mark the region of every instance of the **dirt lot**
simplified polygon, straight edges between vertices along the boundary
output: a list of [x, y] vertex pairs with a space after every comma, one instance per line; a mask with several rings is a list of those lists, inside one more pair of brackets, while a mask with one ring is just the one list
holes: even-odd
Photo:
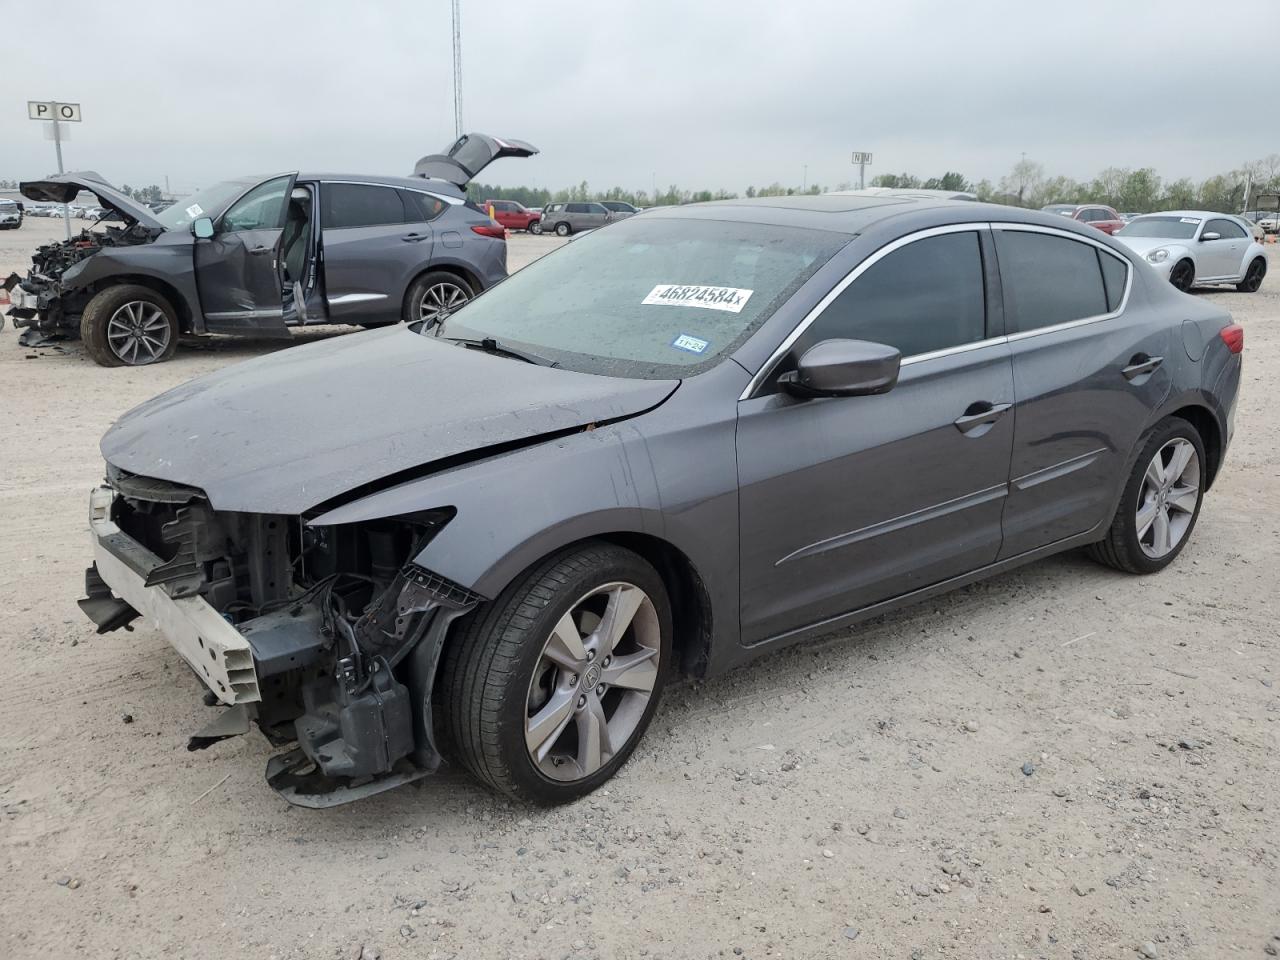
[[[148, 627], [97, 637], [77, 608], [87, 554], [86, 492], [102, 473], [96, 441], [118, 414], [164, 388], [273, 347], [244, 343], [185, 350], [157, 369], [102, 370], [73, 346], [63, 351], [18, 349], [12, 329], [0, 334], [0, 378], [7, 407], [0, 433], [0, 652], [7, 684], [0, 706], [0, 951], [7, 957], [353, 957], [567, 958], [609, 957], [988, 958], [1261, 957], [1280, 949], [1280, 642], [1280, 258], [1271, 246], [1273, 271], [1261, 294], [1209, 293], [1247, 327], [1247, 365], [1235, 442], [1190, 546], [1168, 572], [1137, 580], [1068, 554], [761, 662], [721, 680], [672, 688], [645, 742], [611, 787], [567, 809], [524, 810], [451, 776], [322, 813], [289, 808], [262, 781], [269, 748], [257, 734], [187, 754], [184, 740], [206, 717], [197, 684], [159, 634]], [[37, 236], [58, 236], [61, 222], [36, 220], [0, 236], [0, 273], [20, 266]], [[516, 237], [512, 265], [528, 261], [556, 241]]]

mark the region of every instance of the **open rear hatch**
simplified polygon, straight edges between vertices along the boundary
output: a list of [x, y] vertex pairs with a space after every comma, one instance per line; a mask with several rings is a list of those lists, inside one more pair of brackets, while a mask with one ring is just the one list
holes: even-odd
[[426, 155], [415, 164], [413, 176], [446, 180], [462, 189], [494, 160], [506, 157], [529, 157], [539, 152], [537, 148], [524, 141], [502, 139], [479, 133], [472, 133], [461, 136], [445, 154]]

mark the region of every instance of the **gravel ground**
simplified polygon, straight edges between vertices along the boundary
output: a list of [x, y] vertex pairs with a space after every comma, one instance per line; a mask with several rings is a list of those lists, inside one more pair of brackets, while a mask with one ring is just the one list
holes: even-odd
[[[0, 333], [0, 377], [7, 405], [0, 437], [0, 652], [8, 679], [0, 710], [0, 949], [6, 957], [686, 958], [1010, 958], [1265, 957], [1280, 950], [1280, 722], [1277, 585], [1280, 566], [1280, 248], [1270, 247], [1273, 272], [1259, 295], [1211, 292], [1247, 328], [1247, 367], [1234, 444], [1190, 545], [1172, 568], [1148, 579], [1115, 574], [1071, 553], [760, 661], [721, 680], [672, 687], [646, 739], [613, 784], [578, 804], [550, 811], [521, 808], [450, 775], [322, 813], [289, 808], [261, 779], [269, 748], [257, 734], [187, 754], [184, 740], [207, 716], [196, 681], [151, 627], [97, 637], [76, 607], [87, 557], [86, 492], [102, 473], [96, 440], [118, 414], [164, 388], [275, 346], [229, 342], [187, 350], [157, 369], [99, 369], [78, 349], [24, 350]], [[19, 268], [37, 235], [57, 236], [60, 222], [35, 220], [0, 237], [0, 269]], [[553, 239], [514, 238], [513, 266], [553, 247]]]

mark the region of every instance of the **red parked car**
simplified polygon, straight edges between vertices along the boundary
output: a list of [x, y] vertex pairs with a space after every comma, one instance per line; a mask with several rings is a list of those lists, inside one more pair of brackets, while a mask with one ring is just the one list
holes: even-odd
[[1108, 206], [1097, 204], [1050, 204], [1041, 209], [1046, 212], [1056, 213], [1088, 224], [1109, 235], [1113, 234], [1124, 226], [1125, 222], [1116, 210]]
[[486, 213], [492, 209], [492, 216], [504, 227], [511, 230], [529, 230], [531, 225], [540, 220], [540, 213], [530, 210], [518, 202], [509, 200], [489, 199], [484, 202], [483, 208]]

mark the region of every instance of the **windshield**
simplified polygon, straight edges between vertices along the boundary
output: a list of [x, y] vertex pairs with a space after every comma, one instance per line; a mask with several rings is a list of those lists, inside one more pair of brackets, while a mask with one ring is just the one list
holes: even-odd
[[259, 181], [252, 179], [240, 179], [218, 183], [177, 201], [162, 211], [155, 214], [156, 219], [168, 230], [187, 228], [196, 218], [216, 216], [228, 204]]
[[782, 302], [851, 238], [844, 234], [750, 223], [641, 217], [626, 220], [572, 242], [518, 272], [450, 316], [442, 328], [423, 328], [424, 335], [477, 340], [491, 338], [504, 346], [536, 354], [570, 370], [621, 377], [660, 379], [687, 376], [713, 366], [719, 356], [741, 344]]
[[1198, 217], [1151, 216], [1136, 218], [1118, 231], [1117, 235], [1122, 236], [1167, 239], [1192, 239], [1201, 221]]

